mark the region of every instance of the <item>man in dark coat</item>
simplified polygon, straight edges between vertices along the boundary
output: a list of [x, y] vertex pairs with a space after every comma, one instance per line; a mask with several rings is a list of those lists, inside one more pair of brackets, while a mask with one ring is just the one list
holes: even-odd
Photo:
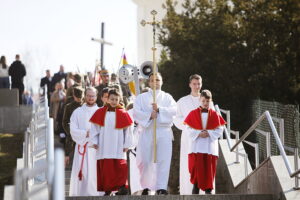
[[[46, 76], [41, 79], [40, 86], [42, 88], [45, 86], [47, 86], [47, 91], [48, 103], [48, 107], [50, 104], [50, 100], [51, 90], [50, 92], [51, 88], [51, 81], [52, 79], [51, 74], [49, 69], [47, 69], [46, 72]], [[46, 93], [44, 92], [45, 90], [43, 88], [43, 96]]]
[[51, 84], [51, 91], [52, 93], [55, 89], [55, 85], [56, 83], [62, 81], [60, 80], [65, 79], [65, 86], [66, 84], [66, 79], [67, 75], [68, 74], [64, 73], [64, 66], [62, 65], [60, 65], [60, 69], [59, 72], [55, 73], [52, 79]]
[[75, 142], [72, 140], [70, 132], [70, 119], [72, 114], [74, 110], [81, 106], [83, 102], [82, 97], [83, 99], [83, 89], [80, 87], [74, 87], [73, 90], [73, 96], [74, 100], [72, 102], [65, 105], [63, 116], [62, 123], [63, 128], [66, 134], [65, 145], [65, 164], [68, 165], [70, 164], [70, 159], [72, 162], [73, 153], [75, 145]]
[[19, 89], [19, 104], [22, 104], [22, 97], [24, 90], [24, 85], [23, 81], [24, 77], [26, 74], [26, 70], [24, 65], [20, 60], [20, 55], [17, 54], [15, 58], [16, 59], [11, 65], [9, 69], [9, 76], [11, 76], [12, 86], [12, 88], [16, 88]]

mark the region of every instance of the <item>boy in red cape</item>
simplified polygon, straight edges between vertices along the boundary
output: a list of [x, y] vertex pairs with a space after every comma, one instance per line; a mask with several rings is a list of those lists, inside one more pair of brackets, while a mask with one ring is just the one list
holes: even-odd
[[91, 134], [93, 138], [93, 143], [97, 150], [97, 191], [105, 191], [105, 195], [110, 195], [112, 191], [118, 190], [118, 195], [124, 195], [128, 194], [128, 190], [126, 186], [128, 175], [128, 168], [126, 158], [126, 152], [133, 146], [132, 125], [133, 121], [129, 115], [119, 103], [121, 97], [117, 90], [112, 89], [108, 93], [108, 99], [107, 104], [97, 110], [91, 118], [90, 120], [93, 124], [91, 128]]
[[213, 184], [216, 172], [216, 167], [218, 155], [218, 139], [223, 132], [223, 125], [226, 124], [225, 120], [213, 110], [209, 108], [209, 104], [212, 100], [212, 93], [208, 90], [203, 90], [200, 95], [201, 106], [194, 110], [189, 113], [184, 122], [187, 126], [188, 131], [188, 135], [190, 142], [190, 146], [188, 158], [188, 166], [191, 177], [190, 180], [193, 185], [194, 185], [193, 189], [192, 194], [199, 194], [199, 189], [205, 191], [205, 194], [211, 194], [213, 188]]

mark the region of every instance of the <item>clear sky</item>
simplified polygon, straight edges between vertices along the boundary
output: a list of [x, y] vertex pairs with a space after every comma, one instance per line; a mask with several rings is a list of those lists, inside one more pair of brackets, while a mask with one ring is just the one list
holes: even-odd
[[119, 64], [123, 46], [124, 47], [128, 62], [132, 64], [136, 64], [137, 58], [137, 24], [136, 14], [137, 8], [131, 0], [0, 0], [0, 55], [5, 55], [9, 64], [14, 61], [14, 57], [17, 53], [21, 55], [21, 59], [26, 65], [28, 73], [26, 81], [28, 86], [33, 80], [38, 81], [46, 69], [51, 69], [52, 73], [58, 71], [60, 63], [65, 66], [66, 71], [77, 71], [78, 69], [82, 72], [93, 71], [97, 58], [99, 61], [100, 55], [100, 47], [99, 43], [91, 41], [91, 37], [100, 38], [100, 28], [101, 22], [105, 22], [105, 39], [113, 44], [113, 46], [106, 46], [104, 53], [104, 65], [110, 70], [116, 72]]

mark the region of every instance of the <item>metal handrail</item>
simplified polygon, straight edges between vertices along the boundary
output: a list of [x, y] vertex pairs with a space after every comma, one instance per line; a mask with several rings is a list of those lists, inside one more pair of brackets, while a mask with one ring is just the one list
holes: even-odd
[[[256, 144], [249, 142], [245, 140], [254, 130], [263, 135], [266, 136], [267, 144], [267, 154], [268, 158], [271, 154], [270, 141], [270, 133], [268, 132], [263, 131], [256, 128], [262, 121], [262, 120], [267, 119], [267, 120], [269, 124], [276, 142], [276, 144], [280, 151], [280, 153], [284, 161], [285, 165], [290, 177], [295, 179], [295, 185], [294, 189], [300, 189], [299, 184], [299, 180], [300, 169], [298, 169], [298, 148], [290, 148], [283, 145], [284, 143], [284, 120], [280, 118], [272, 117], [271, 116], [269, 112], [270, 111], [265, 111], [256, 121], [245, 133], [232, 147], [231, 142], [230, 136], [226, 128], [224, 128], [224, 130], [229, 149], [232, 153], [235, 149], [236, 150], [237, 160], [239, 155], [238, 148], [238, 146], [243, 142], [245, 142], [249, 144], [255, 148], [255, 159], [256, 167], [258, 167], [259, 160], [258, 153], [258, 144]], [[294, 165], [295, 171], [293, 172], [291, 168], [291, 165], [288, 159], [285, 150], [286, 149], [289, 151], [294, 152]], [[275, 127], [273, 120], [279, 123], [280, 134], [279, 138], [278, 133]], [[221, 115], [220, 109], [217, 104], [216, 106], [215, 104], [216, 111]], [[234, 133], [234, 131], [230, 132]]]
[[262, 121], [263, 120], [266, 118], [269, 124], [276, 142], [277, 146], [279, 149], [282, 157], [284, 161], [286, 167], [291, 178], [295, 176], [300, 173], [300, 169], [294, 172], [292, 172], [291, 165], [288, 159], [281, 140], [278, 135], [278, 133], [276, 129], [269, 111], [265, 111], [258, 119], [246, 132], [240, 139], [239, 141], [230, 148], [230, 151], [234, 151], [240, 143], [242, 143], [256, 128]]
[[[232, 146], [230, 138], [230, 135], [227, 129], [225, 128], [224, 129], [225, 134], [226, 136], [226, 140], [229, 148], [230, 150]], [[219, 115], [220, 114], [221, 115], [220, 109], [218, 105], [215, 105], [215, 108]]]
[[255, 143], [248, 141], [245, 140], [244, 142], [254, 148], [255, 152], [255, 167], [257, 168], [259, 165], [259, 148], [258, 143]]
[[[226, 123], [227, 131], [228, 132], [230, 133], [231, 131], [230, 123], [231, 125], [230, 118], [230, 110], [219, 109], [219, 111], [225, 114], [226, 116], [227, 125]], [[223, 133], [221, 136], [221, 139], [223, 139]]]
[[[231, 135], [232, 134], [236, 136], [235, 137], [236, 143], [239, 139], [239, 133], [240, 132], [231, 130], [229, 131]], [[239, 149], [237, 146], [235, 153], [236, 153], [236, 159], [235, 163], [239, 163], [239, 158], [240, 154]]]
[[[34, 161], [38, 157], [35, 155], [46, 148], [45, 144], [48, 142], [45, 137], [45, 141], [38, 145], [35, 144], [36, 139], [42, 137], [40, 136], [48, 135], [46, 131], [48, 125], [45, 121], [45, 115], [48, 115], [48, 113], [44, 112], [41, 107], [46, 107], [47, 100], [45, 96], [44, 100], [38, 104], [34, 104], [33, 115], [32, 120], [25, 134], [24, 151], [24, 168], [17, 171], [16, 170], [15, 185], [16, 190], [15, 197], [16, 200], [27, 199], [32, 196], [36, 194], [46, 187], [37, 187], [30, 191], [29, 184], [33, 182], [33, 178], [42, 173], [45, 173], [49, 170], [46, 164], [42, 165], [44, 166], [34, 167]], [[45, 125], [46, 129], [42, 130], [42, 126], [38, 123], [45, 123]], [[42, 119], [44, 121], [38, 121]]]
[[[47, 88], [45, 88], [45, 95], [40, 100], [40, 104], [34, 106], [32, 120], [25, 134], [24, 153], [24, 168], [15, 172], [15, 199], [18, 200], [29, 199], [44, 189], [48, 189], [50, 194], [49, 199], [64, 199], [64, 154], [63, 150], [54, 150], [54, 140], [53, 119], [49, 117], [49, 112], [47, 96]], [[46, 180], [42, 179], [42, 184], [34, 185], [38, 187], [29, 188], [29, 183], [33, 183], [33, 179], [41, 174], [46, 174]], [[41, 166], [35, 167], [33, 161], [42, 157], [43, 156], [42, 160], [46, 158], [46, 162]], [[56, 184], [60, 185], [57, 187], [63, 187], [63, 189], [54, 189]], [[35, 143], [39, 140], [39, 144]]]
[[261, 115], [257, 121], [247, 130], [245, 134], [243, 134], [239, 141], [230, 148], [230, 151], [232, 151], [241, 143], [251, 134], [251, 131], [252, 133], [254, 129], [255, 131], [255, 129], [259, 124], [262, 120], [264, 120], [266, 116], [264, 114], [262, 115]]
[[270, 145], [271, 140], [270, 136], [270, 132], [267, 132], [259, 129], [255, 129], [255, 131], [265, 136], [266, 138], [266, 149], [267, 157], [270, 157], [271, 155], [271, 143]]

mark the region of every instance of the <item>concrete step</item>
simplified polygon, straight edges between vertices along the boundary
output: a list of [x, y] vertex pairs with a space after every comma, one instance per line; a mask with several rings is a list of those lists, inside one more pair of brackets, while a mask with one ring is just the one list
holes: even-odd
[[71, 169], [66, 169], [65, 172], [65, 196], [68, 197], [69, 195], [70, 181], [71, 173]]
[[71, 171], [65, 171], [65, 178], [70, 178], [71, 176]]
[[274, 196], [267, 194], [245, 194], [247, 195], [239, 194], [218, 194], [214, 195], [176, 195], [156, 196], [131, 196], [127, 195], [123, 196], [97, 197], [66, 197], [66, 200], [105, 200], [103, 199], [110, 200], [272, 200]]
[[65, 197], [69, 197], [69, 191], [70, 185], [65, 185]]
[[65, 178], [65, 185], [69, 185], [70, 183], [70, 178]]

